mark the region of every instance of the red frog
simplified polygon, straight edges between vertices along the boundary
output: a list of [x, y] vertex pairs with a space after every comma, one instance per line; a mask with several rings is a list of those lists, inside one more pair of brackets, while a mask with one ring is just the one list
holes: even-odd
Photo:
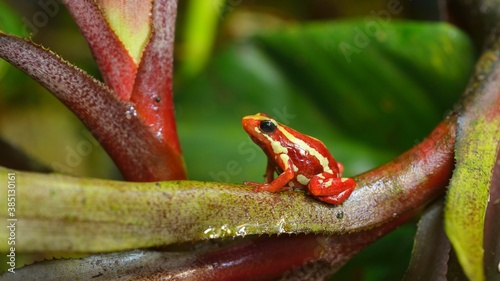
[[[277, 192], [297, 188], [302, 188], [307, 190], [309, 194], [321, 201], [336, 205], [340, 204], [348, 198], [356, 186], [355, 181], [351, 178], [342, 178], [343, 165], [335, 160], [321, 141], [315, 138], [300, 133], [280, 123], [263, 113], [246, 116], [242, 119], [242, 126], [255, 143], [260, 146], [267, 156], [268, 160], [265, 175], [265, 183], [247, 182], [243, 184], [254, 186], [254, 192], [262, 191]], [[279, 174], [275, 180], [274, 176], [275, 171]]]

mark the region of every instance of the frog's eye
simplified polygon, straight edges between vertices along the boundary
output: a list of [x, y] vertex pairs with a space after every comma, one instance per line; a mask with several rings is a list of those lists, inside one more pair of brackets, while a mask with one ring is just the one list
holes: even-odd
[[271, 133], [275, 131], [276, 129], [277, 128], [275, 123], [270, 120], [264, 120], [260, 122], [259, 128], [265, 133]]

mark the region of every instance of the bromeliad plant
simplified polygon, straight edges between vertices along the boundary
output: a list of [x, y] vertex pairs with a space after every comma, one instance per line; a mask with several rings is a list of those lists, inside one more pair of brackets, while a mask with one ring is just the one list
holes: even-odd
[[63, 1], [75, 19], [90, 47], [103, 76], [105, 84], [88, 75], [83, 71], [63, 60], [58, 56], [27, 40], [0, 33], [0, 44], [2, 57], [32, 77], [45, 87], [78, 116], [102, 145], [114, 161], [126, 179], [132, 181], [148, 181], [186, 179], [186, 174], [175, 124], [172, 96], [172, 75], [174, 28], [177, 5], [176, 1], [129, 1], [125, 4], [114, 1]]
[[[500, 51], [498, 1], [463, 1], [463, 11], [454, 11], [459, 16], [481, 7], [481, 19], [475, 18], [473, 23], [482, 22], [487, 42], [461, 104], [441, 122], [424, 141], [387, 164], [356, 177], [357, 188], [343, 205], [335, 206], [320, 203], [302, 193], [290, 192], [277, 194], [253, 193], [249, 187], [219, 183], [187, 181], [174, 119], [172, 99], [172, 66], [174, 27], [177, 3], [172, 0], [138, 1], [80, 1], [64, 0], [65, 4], [87, 40], [100, 69], [105, 83], [97, 81], [76, 67], [28, 40], [0, 32], [0, 56], [28, 74], [49, 90], [79, 117], [104, 147], [129, 182], [121, 182], [22, 172], [16, 172], [18, 205], [16, 212], [19, 219], [16, 248], [18, 252], [46, 252], [95, 253], [163, 246], [178, 243], [255, 234], [296, 234], [237, 240], [219, 248], [208, 247], [186, 252], [137, 250], [90, 256], [79, 260], [57, 260], [36, 264], [1, 277], [25, 279], [29, 277], [66, 279], [76, 276], [82, 277], [191, 280], [321, 279], [335, 271], [363, 248], [420, 212], [428, 203], [442, 194], [449, 183], [444, 216], [445, 235], [443, 230], [442, 203], [436, 203], [426, 210], [419, 225], [413, 256], [406, 279], [411, 280], [417, 277], [429, 280], [461, 277], [450, 242], [467, 277], [472, 280], [499, 278], [497, 267], [500, 255], [499, 224], [498, 146], [500, 138]], [[6, 201], [2, 199], [0, 214], [6, 219]], [[0, 169], [1, 178], [6, 178], [9, 170]], [[5, 244], [0, 244], [1, 251], [9, 251]]]

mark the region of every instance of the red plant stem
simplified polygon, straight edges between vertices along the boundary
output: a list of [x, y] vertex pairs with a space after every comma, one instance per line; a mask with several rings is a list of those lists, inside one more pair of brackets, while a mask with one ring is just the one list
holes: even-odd
[[203, 253], [198, 254], [194, 261], [185, 258], [186, 263], [171, 271], [145, 274], [141, 276], [135, 276], [140, 280], [148, 280], [165, 277], [169, 280], [215, 280], [219, 281], [242, 280], [275, 280], [281, 278], [297, 278], [297, 280], [313, 280], [322, 279], [336, 271], [356, 254], [364, 248], [401, 224], [409, 220], [416, 212], [412, 211], [399, 217], [392, 221], [381, 226], [362, 232], [333, 236], [303, 234], [282, 236], [261, 237]]
[[153, 30], [149, 41], [144, 51], [138, 71], [131, 99], [135, 106], [137, 113], [146, 124], [156, 133], [156, 137], [162, 142], [166, 143], [179, 153], [181, 152], [180, 144], [177, 135], [174, 112], [172, 87], [173, 65], [173, 54], [177, 5], [177, 0], [157, 0], [153, 2], [153, 11], [152, 18]]
[[0, 56], [36, 80], [75, 113], [75, 114], [91, 131], [114, 161], [126, 179], [133, 181], [154, 181], [180, 179], [185, 179], [186, 175], [182, 156], [169, 146], [158, 141], [140, 119], [131, 112], [131, 105], [120, 100], [110, 92], [108, 88], [79, 69], [71, 65], [52, 53], [26, 40], [5, 34], [0, 32]]
[[121, 42], [107, 23], [102, 13], [94, 1], [86, 0], [63, 0], [63, 2], [71, 13], [81, 32], [87, 42], [100, 70], [105, 82], [111, 89], [114, 94], [118, 96], [121, 100], [128, 101], [131, 95], [137, 70], [137, 66]]
[[173, 64], [173, 54], [177, 5], [177, 0], [159, 0], [153, 1], [152, 16], [152, 31], [138, 67], [120, 41], [110, 28], [95, 2], [87, 0], [82, 1], [64, 0], [64, 2], [72, 14], [76, 22], [79, 26], [89, 45], [107, 84], [115, 94], [125, 101], [132, 101], [135, 112], [152, 131], [154, 137], [180, 154], [181, 149], [177, 134], [174, 112], [172, 88]]

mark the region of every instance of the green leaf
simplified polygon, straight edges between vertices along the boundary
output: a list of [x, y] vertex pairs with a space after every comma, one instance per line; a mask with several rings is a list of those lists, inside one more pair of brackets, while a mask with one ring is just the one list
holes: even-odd
[[[465, 111], [459, 118], [458, 122], [457, 139], [455, 148], [456, 168], [451, 179], [446, 200], [445, 213], [445, 229], [466, 274], [470, 280], [485, 280], [483, 263], [484, 253], [483, 243], [484, 233], [484, 219], [489, 197], [489, 191], [493, 170], [500, 141], [500, 115], [498, 110], [500, 103], [500, 63], [495, 51], [485, 51], [479, 61], [476, 72], [469, 84], [471, 88], [465, 101]], [[500, 46], [500, 41], [496, 41], [496, 51]]]
[[1, 4], [0, 2], [0, 30], [6, 33], [14, 34], [20, 36], [22, 35], [22, 27], [21, 29], [22, 24], [20, 20], [19, 21], [20, 16], [14, 10], [10, 8], [8, 4], [2, 2]]
[[210, 1], [200, 0], [192, 0], [187, 3], [186, 22], [183, 34], [184, 39], [181, 48], [182, 50], [180, 60], [182, 60], [182, 68], [176, 71], [182, 71], [181, 75], [185, 75], [191, 77], [199, 73], [206, 65], [209, 60], [217, 33], [217, 27], [221, 16], [222, 8], [225, 4], [225, 0], [214, 0]]
[[[456, 100], [463, 88], [472, 63], [472, 57], [462, 59], [461, 55], [470, 53], [469, 41], [457, 30], [445, 24], [425, 24], [413, 22], [396, 23], [382, 27], [371, 35], [365, 22], [343, 22], [331, 25], [319, 24], [312, 24], [305, 28], [298, 26], [284, 31], [263, 36], [260, 41], [263, 49], [273, 58], [281, 72], [285, 73], [294, 87], [301, 89], [303, 95], [309, 96], [323, 116], [335, 121], [351, 138], [358, 139], [366, 138], [372, 145], [403, 150], [419, 136], [415, 131], [418, 123], [418, 131], [425, 133], [431, 129]], [[352, 54], [344, 49], [346, 45], [356, 49]], [[360, 38], [365, 38], [365, 44], [359, 45]], [[394, 122], [383, 122], [392, 118]], [[454, 65], [449, 65], [453, 59]]]

